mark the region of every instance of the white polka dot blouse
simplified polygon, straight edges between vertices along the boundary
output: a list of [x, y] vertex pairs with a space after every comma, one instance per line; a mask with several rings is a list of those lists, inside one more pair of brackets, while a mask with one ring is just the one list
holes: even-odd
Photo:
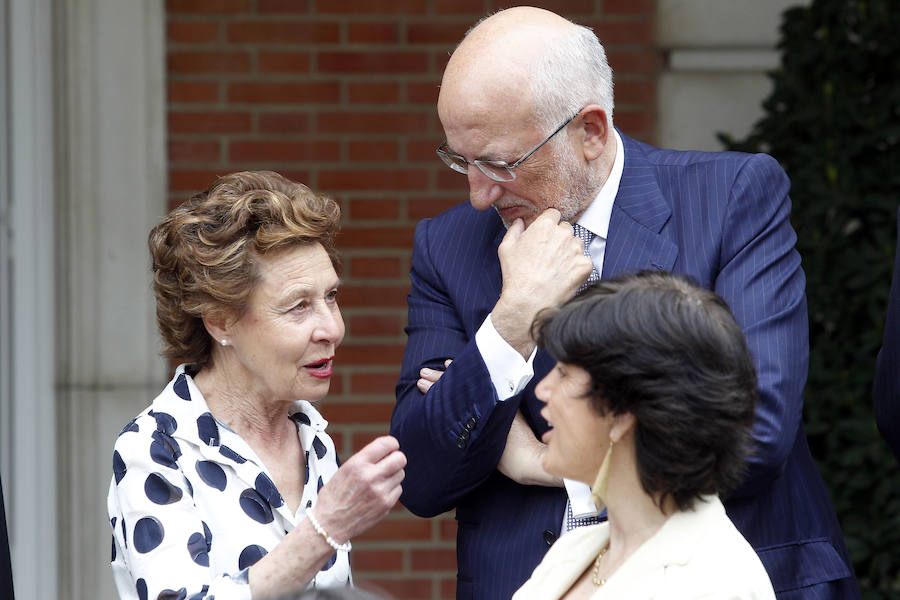
[[[261, 461], [240, 436], [214, 419], [189, 373], [182, 364], [161, 394], [120, 432], [113, 455], [113, 473], [108, 496], [108, 511], [112, 532], [112, 568], [119, 597], [125, 600], [158, 598], [250, 600], [247, 570], [305, 518], [307, 510], [315, 506], [318, 490], [333, 476], [338, 467], [334, 443], [325, 431], [327, 422], [309, 402], [295, 402], [290, 416], [296, 423], [307, 466], [302, 500], [296, 514], [291, 514]], [[317, 587], [343, 586], [351, 583], [349, 552], [337, 551], [309, 585]]]

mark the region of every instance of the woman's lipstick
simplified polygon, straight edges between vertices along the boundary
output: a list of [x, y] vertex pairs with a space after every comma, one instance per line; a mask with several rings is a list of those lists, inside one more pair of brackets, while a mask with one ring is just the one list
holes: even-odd
[[332, 362], [334, 357], [331, 356], [312, 363], [310, 363], [304, 366], [312, 376], [324, 379], [329, 378], [332, 374]]

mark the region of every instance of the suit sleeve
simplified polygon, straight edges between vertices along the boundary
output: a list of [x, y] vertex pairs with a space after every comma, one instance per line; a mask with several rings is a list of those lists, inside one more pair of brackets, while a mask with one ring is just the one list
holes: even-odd
[[808, 323], [804, 276], [799, 255], [795, 248], [796, 236], [790, 224], [789, 180], [777, 162], [770, 156], [760, 154], [750, 157], [737, 174], [730, 193], [715, 291], [727, 301], [744, 333], [756, 365], [759, 391], [752, 433], [755, 443], [745, 479], [733, 497], [752, 496], [781, 474], [802, 425], [803, 392], [808, 370]]
[[[877, 359], [874, 388], [873, 392], [874, 400], [875, 419], [879, 430], [896, 457], [900, 460], [900, 384], [900, 371], [898, 367], [900, 363], [900, 238], [898, 240], [883, 340], [883, 344]], [[900, 232], [900, 212], [898, 212], [898, 232]]]
[[[433, 516], [454, 508], [459, 499], [484, 482], [494, 471], [505, 446], [507, 433], [519, 404], [521, 394], [499, 403], [487, 369], [475, 343], [474, 332], [481, 323], [465, 323], [432, 259], [431, 221], [425, 220], [417, 227], [412, 258], [409, 306], [408, 339], [399, 382], [396, 389], [397, 399], [391, 421], [391, 433], [397, 438], [408, 459], [401, 500], [408, 509], [421, 517]], [[416, 386], [419, 370], [425, 366], [441, 370], [447, 357], [454, 361], [437, 383], [424, 396]]]

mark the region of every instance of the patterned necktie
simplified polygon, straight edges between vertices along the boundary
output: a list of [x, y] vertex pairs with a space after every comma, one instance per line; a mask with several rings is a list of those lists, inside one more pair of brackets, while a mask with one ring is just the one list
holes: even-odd
[[[576, 223], [577, 224], [573, 224], [573, 233], [583, 241], [583, 251], [584, 255], [593, 261], [589, 251], [589, 245], [595, 236], [591, 231]], [[599, 274], [595, 266], [594, 266], [590, 275], [586, 281], [579, 287], [577, 294], [581, 293], [588, 287], [600, 279]]]
[[576, 518], [573, 513], [571, 502], [567, 500], [567, 504], [565, 522], [565, 528], [567, 532], [577, 527], [581, 527], [589, 525], [594, 525], [603, 521], [597, 516], [591, 516], [580, 518]]

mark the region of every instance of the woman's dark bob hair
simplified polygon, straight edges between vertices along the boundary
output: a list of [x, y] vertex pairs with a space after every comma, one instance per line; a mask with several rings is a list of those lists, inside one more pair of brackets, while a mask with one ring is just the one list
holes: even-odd
[[697, 287], [685, 278], [664, 273], [646, 271], [597, 283], [553, 313], [539, 316], [534, 325], [535, 340], [559, 362], [580, 367], [591, 375], [590, 404], [600, 414], [634, 414], [636, 425], [634, 438], [639, 477], [644, 490], [661, 504], [670, 496], [681, 511], [689, 509], [702, 494], [728, 495], [740, 482], [752, 442], [751, 432], [757, 388], [754, 364], [742, 332], [725, 302], [711, 291]]

